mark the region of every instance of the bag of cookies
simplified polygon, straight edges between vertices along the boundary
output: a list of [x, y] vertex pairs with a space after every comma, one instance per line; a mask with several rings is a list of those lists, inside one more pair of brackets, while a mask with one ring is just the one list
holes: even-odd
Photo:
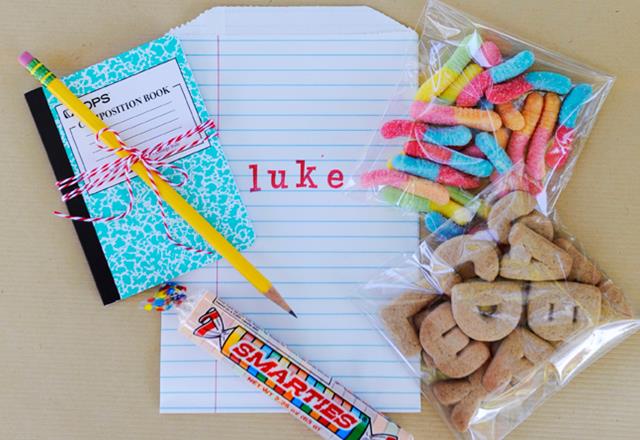
[[579, 243], [562, 225], [554, 211], [546, 215], [530, 192], [521, 189], [513, 177], [520, 171], [515, 170], [488, 187], [464, 207], [472, 218], [463, 228], [451, 220], [444, 222], [422, 241], [417, 252], [371, 281], [363, 291], [361, 304], [382, 333], [404, 359], [421, 383], [423, 393], [440, 411], [458, 438], [479, 439], [501, 439], [528, 417], [536, 407], [604, 353], [640, 328], [640, 323], [622, 292], [585, 252]]
[[[418, 26], [418, 64], [403, 66], [404, 74], [374, 136], [349, 182], [353, 192], [416, 212], [435, 211], [442, 217], [464, 223], [465, 217], [455, 213], [483, 188], [517, 164], [522, 163], [521, 189], [537, 196], [541, 211], [549, 214], [569, 179], [578, 156], [594, 124], [599, 111], [614, 82], [614, 77], [582, 64], [565, 55], [548, 50], [497, 29], [436, 0], [428, 0]], [[444, 223], [441, 218], [433, 226]]]

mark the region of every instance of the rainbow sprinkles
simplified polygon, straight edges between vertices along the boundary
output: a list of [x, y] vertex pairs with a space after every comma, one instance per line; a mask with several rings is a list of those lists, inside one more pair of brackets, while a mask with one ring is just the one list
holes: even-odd
[[212, 293], [207, 293], [198, 302], [187, 318], [181, 323], [179, 330], [197, 344], [203, 346], [208, 352], [220, 355], [231, 362], [242, 371], [247, 381], [273, 399], [324, 439], [363, 440], [410, 440], [414, 437], [402, 429], [354, 395], [341, 384], [298, 357], [282, 344], [219, 300]]

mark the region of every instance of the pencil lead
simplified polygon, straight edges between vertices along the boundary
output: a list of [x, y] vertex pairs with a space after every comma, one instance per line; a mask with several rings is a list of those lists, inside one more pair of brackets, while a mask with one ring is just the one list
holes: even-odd
[[294, 311], [292, 309], [291, 311], [290, 309], [289, 314], [296, 318], [298, 318]]

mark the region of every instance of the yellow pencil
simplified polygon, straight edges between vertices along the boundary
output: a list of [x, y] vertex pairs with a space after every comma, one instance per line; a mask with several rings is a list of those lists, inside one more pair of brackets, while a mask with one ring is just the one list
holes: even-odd
[[[168, 184], [158, 177], [155, 182], [162, 199], [170, 206], [222, 256], [258, 290], [283, 309], [295, 317], [297, 316], [269, 280], [261, 273], [228, 241], [177, 192]], [[78, 98], [45, 66], [25, 50], [19, 58], [19, 62], [45, 87], [80, 120], [94, 133], [107, 128], [106, 124], [99, 118]], [[101, 134], [100, 139], [110, 148], [115, 149], [120, 146], [116, 136], [107, 129]], [[136, 161], [131, 168], [147, 185], [151, 186], [146, 168]], [[125, 151], [119, 151], [114, 153], [121, 157], [126, 157], [129, 153]]]

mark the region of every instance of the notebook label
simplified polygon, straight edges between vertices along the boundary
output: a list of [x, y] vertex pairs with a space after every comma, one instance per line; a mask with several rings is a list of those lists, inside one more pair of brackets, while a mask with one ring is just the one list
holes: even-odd
[[[174, 58], [84, 95], [80, 97], [92, 110], [96, 115], [106, 122], [108, 126], [119, 133], [120, 137], [129, 147], [148, 148], [167, 140], [192, 128], [201, 122], [176, 59]], [[113, 153], [97, 145], [95, 135], [89, 130], [63, 105], [57, 105], [55, 109], [76, 161], [82, 171], [87, 171], [118, 159]], [[170, 157], [166, 162], [172, 162], [209, 146], [208, 141]], [[124, 181], [124, 176], [94, 188], [90, 193], [95, 193]], [[182, 142], [190, 142], [196, 138], [192, 137]]]

